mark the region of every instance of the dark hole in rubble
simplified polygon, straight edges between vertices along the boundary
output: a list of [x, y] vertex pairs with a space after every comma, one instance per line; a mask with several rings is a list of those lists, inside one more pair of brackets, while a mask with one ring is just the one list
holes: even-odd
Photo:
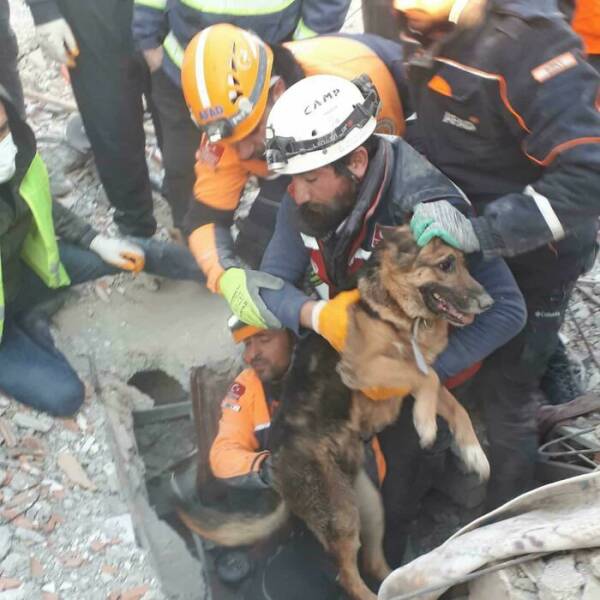
[[160, 369], [137, 371], [128, 381], [128, 384], [136, 388], [154, 400], [157, 405], [171, 404], [188, 400], [188, 394], [177, 380]]
[[[195, 488], [198, 461], [207, 462], [206, 451], [210, 444], [197, 444], [203, 433], [199, 431], [192, 415], [191, 404], [189, 411], [182, 411], [180, 405], [169, 408], [168, 404], [190, 400], [194, 401], [194, 394], [186, 393], [178, 382], [161, 370], [139, 371], [129, 379], [128, 383], [156, 400], [156, 408], [147, 411], [144, 420], [137, 419], [135, 432], [139, 453], [145, 465], [146, 487], [150, 504], [158, 517], [167, 523], [185, 542], [188, 552], [197, 558], [204, 566], [210, 592], [203, 600], [235, 600], [239, 584], [227, 583], [217, 575], [217, 562], [226, 562], [228, 574], [235, 568], [226, 561], [232, 562], [231, 556], [223, 549], [210, 545], [204, 546], [200, 538], [194, 537], [176, 516], [172, 479], [176, 474], [178, 488], [187, 497]], [[235, 364], [228, 361], [218, 369], [207, 368], [204, 373], [201, 394], [196, 393], [196, 402], [200, 395], [204, 400], [200, 413], [202, 417], [216, 422], [220, 413], [220, 402], [232, 379], [239, 370]], [[161, 414], [157, 419], [151, 416], [154, 411]], [[199, 458], [198, 451], [203, 455], [203, 459]]]

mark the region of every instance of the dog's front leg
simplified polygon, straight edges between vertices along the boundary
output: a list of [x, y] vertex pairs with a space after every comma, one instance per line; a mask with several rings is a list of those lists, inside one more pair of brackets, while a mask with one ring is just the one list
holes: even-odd
[[439, 378], [433, 369], [429, 368], [427, 374], [423, 374], [419, 372], [413, 371], [412, 375], [413, 383], [413, 395], [415, 400], [413, 410], [413, 421], [419, 436], [421, 447], [426, 448], [431, 446], [435, 441], [437, 434], [437, 421], [436, 421], [438, 397], [440, 388], [440, 383]]
[[451, 431], [454, 436], [462, 458], [467, 467], [478, 474], [481, 480], [488, 480], [490, 473], [490, 465], [477, 437], [470, 416], [466, 410], [451, 393], [445, 387], [441, 386], [439, 395], [438, 412], [448, 423]]

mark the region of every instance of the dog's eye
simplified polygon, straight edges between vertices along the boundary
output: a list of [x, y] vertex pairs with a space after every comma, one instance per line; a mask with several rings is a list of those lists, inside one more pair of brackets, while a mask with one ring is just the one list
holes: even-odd
[[455, 266], [455, 260], [453, 256], [449, 256], [438, 264], [438, 268], [444, 272], [451, 272], [454, 270]]

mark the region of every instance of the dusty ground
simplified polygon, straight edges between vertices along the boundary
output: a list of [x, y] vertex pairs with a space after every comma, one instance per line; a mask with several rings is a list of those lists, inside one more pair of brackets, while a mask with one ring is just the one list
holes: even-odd
[[[153, 279], [120, 275], [80, 287], [55, 318], [55, 338], [88, 385], [88, 399], [77, 420], [48, 419], [0, 397], [0, 502], [0, 600], [37, 599], [50, 600], [115, 599], [125, 600], [174, 598], [198, 600], [206, 597], [200, 564], [184, 561], [184, 571], [175, 577], [186, 584], [175, 592], [148, 552], [139, 547], [153, 548], [157, 539], [176, 548], [177, 542], [161, 524], [153, 521], [144, 498], [144, 466], [139, 459], [131, 421], [131, 409], [151, 407], [151, 401], [124, 384], [135, 372], [160, 368], [186, 386], [191, 366], [226, 360], [235, 353], [224, 326], [228, 311], [222, 301], [195, 284], [160, 280], [158, 290]], [[48, 161], [54, 186], [63, 203], [91, 221], [98, 230], [112, 232], [111, 211], [91, 161], [68, 151], [61, 142], [70, 111], [28, 95], [28, 117], [39, 138], [41, 152]], [[597, 265], [576, 291], [564, 330], [570, 350], [578, 355], [585, 366], [587, 388], [600, 390], [600, 307], [585, 292], [598, 299], [600, 288], [600, 269]], [[26, 91], [53, 96], [72, 106], [74, 102], [67, 84], [37, 48], [28, 11], [20, 0], [11, 0], [12, 20], [20, 42], [20, 69]], [[166, 239], [170, 224], [168, 208], [159, 194], [155, 194], [155, 210], [161, 226], [158, 236]], [[148, 137], [148, 156], [153, 178], [161, 179], [155, 140], [151, 132]], [[360, 1], [353, 0], [346, 29], [361, 29]], [[533, 575], [525, 594], [509, 596], [528, 600], [539, 596]], [[443, 515], [454, 526], [468, 515], [469, 507], [459, 516], [451, 510]], [[94, 364], [102, 395], [93, 389], [90, 365]], [[509, 583], [511, 588], [523, 574], [515, 569]], [[578, 585], [577, 593], [564, 598], [581, 598], [584, 584]], [[572, 564], [587, 574], [591, 569], [579, 567], [580, 559]], [[123, 477], [127, 478], [129, 490], [123, 490]], [[433, 537], [445, 528], [441, 527], [432, 532]]]

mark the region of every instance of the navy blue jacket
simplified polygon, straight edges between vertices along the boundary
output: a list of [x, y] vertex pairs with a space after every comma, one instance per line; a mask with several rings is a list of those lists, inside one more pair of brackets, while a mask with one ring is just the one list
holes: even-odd
[[405, 54], [410, 88], [417, 119], [405, 137], [467, 194], [479, 216], [473, 223], [485, 255], [516, 256], [555, 242], [555, 252], [564, 249], [575, 236], [593, 240], [600, 208], [600, 79], [583, 57], [580, 41], [557, 11], [553, 0], [488, 0], [486, 12], [479, 26], [449, 33], [445, 39], [428, 45], [427, 40], [405, 36]]
[[[484, 261], [480, 255], [469, 255], [469, 272], [491, 295], [495, 303], [487, 312], [477, 316], [473, 324], [452, 331], [447, 348], [438, 358], [434, 366], [442, 381], [454, 376], [487, 356], [515, 336], [524, 326], [526, 315], [524, 300], [512, 275], [503, 260], [498, 258]], [[428, 200], [447, 199], [458, 205], [466, 202], [459, 189], [418, 153], [400, 138], [384, 138], [384, 142], [391, 143], [390, 180], [385, 184], [377, 209], [365, 219], [359, 251], [369, 254], [376, 240], [376, 225], [398, 225], [406, 223], [415, 205]], [[310, 299], [298, 287], [311, 263], [311, 249], [307, 248], [294, 220], [293, 201], [287, 194], [280, 208], [274, 233], [263, 258], [261, 269], [283, 279], [284, 287], [279, 291], [261, 290], [261, 296], [267, 306], [281, 321], [284, 326], [299, 332], [299, 315], [302, 305]], [[348, 287], [338, 281], [332, 281], [333, 286]]]
[[137, 46], [142, 50], [164, 46], [165, 54], [163, 69], [176, 85], [180, 86], [180, 68], [183, 52], [193, 36], [204, 28], [217, 23], [230, 23], [242, 28], [251, 30], [268, 43], [279, 43], [292, 39], [301, 39], [319, 34], [336, 32], [341, 28], [350, 4], [350, 0], [264, 0], [225, 2], [221, 0], [134, 0], [133, 35]]

